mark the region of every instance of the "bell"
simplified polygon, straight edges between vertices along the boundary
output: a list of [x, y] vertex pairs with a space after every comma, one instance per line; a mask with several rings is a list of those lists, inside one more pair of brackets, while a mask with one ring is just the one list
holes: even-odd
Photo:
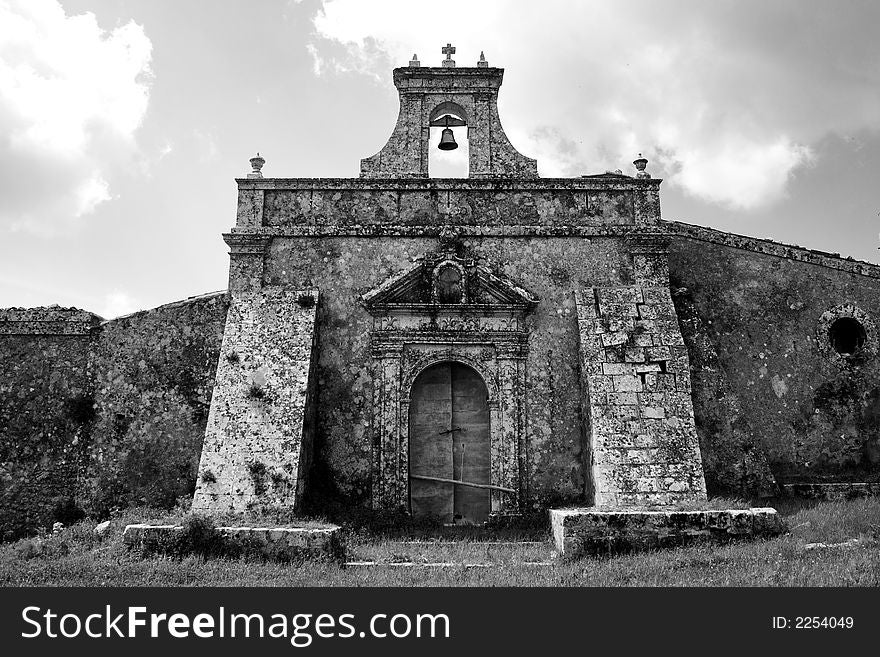
[[454, 150], [458, 148], [458, 144], [456, 143], [452, 129], [447, 127], [442, 130], [440, 142], [438, 146], [439, 150]]

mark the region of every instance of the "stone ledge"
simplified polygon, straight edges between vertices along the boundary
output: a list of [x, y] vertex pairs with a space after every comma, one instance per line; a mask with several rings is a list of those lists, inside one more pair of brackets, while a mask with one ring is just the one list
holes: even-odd
[[0, 335], [88, 335], [101, 322], [102, 318], [88, 311], [75, 308], [65, 308], [57, 306], [26, 308], [0, 308]]
[[880, 495], [880, 482], [839, 482], [837, 483], [797, 483], [783, 484], [783, 490], [787, 496], [811, 499], [832, 500], [841, 500], [875, 496]]
[[[323, 528], [219, 527], [215, 528], [227, 539], [247, 540], [250, 546], [259, 546], [259, 552], [269, 559], [282, 561], [298, 559], [319, 560], [345, 562], [345, 550], [341, 529], [335, 525]], [[162, 544], [184, 528], [180, 525], [131, 524], [126, 526], [123, 535], [123, 542], [127, 547], [161, 551]]]
[[671, 547], [703, 540], [723, 541], [738, 538], [753, 538], [777, 535], [784, 530], [784, 524], [773, 508], [683, 511], [641, 510], [622, 510], [612, 511], [589, 508], [550, 509], [552, 529], [556, 551], [565, 558], [576, 558], [583, 555], [619, 552], [638, 549]]

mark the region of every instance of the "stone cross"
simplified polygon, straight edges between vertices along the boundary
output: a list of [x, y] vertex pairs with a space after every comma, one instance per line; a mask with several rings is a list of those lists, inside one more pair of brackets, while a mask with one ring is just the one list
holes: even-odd
[[444, 67], [455, 67], [455, 62], [451, 56], [456, 53], [456, 48], [449, 43], [441, 49], [441, 52], [446, 55], [446, 59], [441, 62]]

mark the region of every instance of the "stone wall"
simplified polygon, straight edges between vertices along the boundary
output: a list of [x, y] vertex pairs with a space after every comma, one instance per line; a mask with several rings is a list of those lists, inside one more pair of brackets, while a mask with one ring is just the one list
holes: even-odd
[[78, 482], [85, 462], [89, 431], [94, 413], [88, 371], [88, 360], [92, 329], [101, 319], [90, 313], [72, 308], [45, 308], [0, 310], [0, 466], [0, 539], [5, 540], [34, 532], [37, 528], [50, 526], [57, 519], [68, 522], [77, 516], [75, 501]]
[[[359, 296], [412, 266], [413, 259], [437, 248], [436, 238], [326, 238], [274, 239], [266, 262], [265, 277], [268, 285], [296, 288], [309, 281], [322, 291], [317, 320], [318, 360], [317, 365], [318, 415], [317, 420], [315, 493], [326, 502], [343, 499], [366, 505], [371, 493], [371, 455], [373, 448], [373, 359], [370, 349], [371, 318]], [[485, 265], [512, 279], [540, 300], [525, 324], [530, 336], [526, 364], [524, 460], [528, 490], [522, 491], [529, 504], [540, 505], [565, 500], [584, 500], [587, 483], [587, 467], [579, 381], [578, 330], [573, 291], [590, 284], [615, 285], [631, 275], [631, 262], [619, 240], [574, 238], [524, 239], [464, 239], [464, 246]]]
[[[777, 484], [805, 481], [880, 481], [880, 364], [877, 353], [876, 319], [880, 316], [880, 267], [827, 254], [680, 224], [668, 226], [678, 236], [672, 240], [669, 259], [672, 293], [691, 361], [694, 407], [709, 494], [777, 495]], [[828, 330], [836, 316], [857, 316], [866, 329], [865, 346], [856, 357], [841, 356], [831, 347]]]
[[195, 298], [105, 322], [88, 311], [61, 308], [3, 309], [0, 313], [0, 433], [0, 537], [9, 538], [52, 526], [53, 521], [69, 522], [85, 509], [101, 515], [112, 507], [146, 503], [171, 506], [179, 496], [192, 494], [228, 300], [225, 292]]
[[[332, 500], [368, 504], [371, 482], [373, 376], [369, 348], [370, 318], [359, 297], [412, 266], [412, 261], [437, 248], [445, 230], [456, 234], [481, 263], [511, 278], [541, 301], [529, 318], [523, 456], [523, 498], [529, 506], [590, 500], [588, 414], [581, 404], [574, 295], [577, 290], [638, 284], [661, 288], [669, 277], [664, 263], [638, 242], [673, 239], [672, 276], [675, 305], [692, 365], [693, 398], [710, 493], [772, 494], [777, 490], [773, 473], [789, 476], [809, 462], [803, 476], [843, 476], [845, 471], [828, 465], [848, 458], [828, 444], [832, 457], [819, 466], [807, 456], [798, 467], [795, 453], [753, 448], [769, 414], [755, 409], [770, 406], [752, 396], [744, 419], [738, 392], [748, 381], [732, 381], [725, 368], [716, 366], [725, 334], [706, 339], [715, 311], [728, 316], [724, 329], [732, 334], [732, 349], [759, 358], [763, 343], [750, 342], [750, 322], [762, 323], [764, 303], [773, 311], [779, 297], [762, 293], [737, 312], [738, 294], [727, 289], [723, 280], [737, 280], [744, 288], [760, 290], [761, 271], [718, 271], [718, 264], [726, 259], [775, 262], [768, 275], [790, 291], [820, 287], [808, 271], [860, 291], [851, 301], [868, 309], [878, 267], [799, 248], [659, 220], [658, 180], [612, 175], [561, 180], [321, 180], [241, 179], [238, 225], [227, 237], [233, 256], [230, 286], [257, 289], [263, 284], [294, 289], [314, 285], [323, 291], [318, 315], [318, 403], [315, 492], [320, 505]], [[841, 426], [842, 414], [864, 413], [866, 426], [873, 422], [870, 398], [856, 412], [853, 399], [837, 406], [825, 428]], [[706, 271], [715, 282], [698, 303], [677, 292]], [[833, 293], [803, 303], [820, 315], [846, 302], [847, 294]], [[785, 372], [793, 377], [816, 366], [811, 355]], [[836, 367], [849, 382], [871, 368]], [[780, 379], [771, 386], [772, 401], [786, 395]], [[777, 323], [776, 337], [783, 341], [794, 327]], [[835, 356], [816, 347], [814, 355], [835, 366]], [[815, 345], [816, 324], [807, 331]], [[860, 473], [874, 472], [870, 463]]]
[[448, 231], [459, 237], [463, 247], [481, 265], [509, 278], [541, 300], [528, 320], [529, 343], [525, 392], [521, 411], [525, 438], [519, 448], [522, 484], [519, 488], [526, 509], [568, 500], [584, 501], [588, 495], [588, 453], [581, 404], [574, 291], [591, 285], [610, 286], [633, 282], [633, 261], [621, 239], [637, 228], [642, 229], [659, 220], [658, 181], [605, 174], [581, 179], [532, 180], [282, 179], [239, 179], [238, 225], [225, 237], [231, 248], [230, 287], [233, 293], [258, 291], [263, 286], [297, 289], [315, 286], [323, 297], [317, 312], [317, 382], [316, 470], [311, 491], [317, 507], [369, 505], [375, 479], [370, 462], [375, 451], [374, 359], [370, 351], [371, 318], [360, 296], [410, 268], [414, 260], [436, 250]]
[[[880, 481], [880, 389], [876, 319], [880, 310], [880, 268], [826, 254], [659, 220], [658, 182], [612, 175], [570, 180], [240, 180], [238, 225], [226, 238], [231, 247], [230, 290], [241, 296], [272, 291], [320, 290], [321, 298], [312, 310], [315, 341], [314, 373], [297, 357], [292, 382], [313, 378], [315, 469], [310, 492], [316, 509], [371, 504], [375, 447], [374, 361], [369, 338], [375, 326], [361, 296], [413, 267], [413, 261], [437, 249], [446, 232], [452, 232], [477, 263], [509, 279], [539, 301], [523, 321], [528, 334], [522, 414], [521, 498], [526, 508], [592, 501], [590, 469], [590, 418], [599, 414], [582, 393], [576, 291], [590, 289], [662, 290], [667, 276], [690, 366], [693, 410], [709, 493], [754, 496], [778, 492], [777, 481]], [[219, 293], [101, 323], [91, 314], [54, 309], [6, 311], [0, 318], [0, 351], [13, 366], [2, 372], [4, 436], [2, 470], [5, 500], [27, 499], [32, 481], [39, 492], [40, 521], [56, 513], [53, 505], [70, 495], [95, 510], [145, 501], [167, 504], [193, 491], [217, 363], [233, 365], [219, 356], [228, 297]], [[829, 328], [837, 317], [857, 318], [865, 328], [865, 345], [856, 356], [843, 356], [830, 347]], [[310, 434], [308, 402], [298, 395], [292, 420], [305, 439]], [[308, 449], [286, 464], [297, 473], [284, 485], [301, 490]], [[312, 338], [296, 321], [291, 325], [299, 350]], [[665, 246], [650, 246], [670, 239], [668, 274], [665, 268]], [[278, 356], [262, 346], [258, 356], [266, 361]], [[308, 446], [289, 437], [294, 452]], [[90, 468], [67, 467], [86, 458]]]
[[95, 336], [91, 364], [96, 416], [92, 432], [87, 496], [92, 506], [101, 513], [111, 507], [146, 503], [170, 507], [181, 497], [192, 495], [213, 387], [228, 302], [226, 292], [220, 292], [190, 299], [104, 322]]

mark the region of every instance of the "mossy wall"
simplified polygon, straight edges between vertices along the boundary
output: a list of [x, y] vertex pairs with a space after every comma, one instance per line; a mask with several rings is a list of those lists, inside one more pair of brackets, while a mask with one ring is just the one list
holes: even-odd
[[[317, 320], [318, 332], [316, 464], [318, 470], [313, 478], [317, 505], [343, 499], [366, 505], [370, 500], [373, 408], [373, 359], [369, 349], [372, 319], [359, 297], [412, 265], [413, 259], [437, 248], [437, 238], [400, 237], [374, 238], [348, 236], [286, 239], [276, 238], [266, 259], [265, 284], [296, 288], [310, 283], [322, 291]], [[591, 285], [616, 285], [632, 279], [631, 261], [619, 239], [567, 237], [517, 238], [464, 238], [463, 246], [485, 265], [512, 279], [541, 300], [527, 319], [529, 346], [527, 361], [527, 387], [525, 391], [527, 495], [529, 505], [537, 507], [564, 501], [584, 502], [589, 470], [581, 408], [578, 354], [578, 328], [573, 291]]]
[[150, 310], [104, 323], [94, 341], [91, 365], [95, 404], [95, 420], [91, 436], [89, 473], [84, 490], [90, 506], [101, 514], [115, 506], [124, 507], [134, 504], [173, 505], [180, 496], [192, 496], [213, 387], [228, 302], [226, 294], [215, 294]]
[[[874, 267], [774, 245], [756, 240], [748, 249], [715, 231], [703, 231], [709, 239], [674, 239], [670, 249], [671, 289], [691, 360], [695, 416], [701, 440], [704, 468], [710, 494], [770, 495], [776, 491], [775, 485], [803, 481], [880, 481], [880, 360], [877, 355], [875, 318], [880, 317], [880, 280]], [[858, 314], [868, 333], [866, 342], [858, 357], [843, 357], [831, 348], [828, 326], [834, 314]], [[851, 271], [857, 266], [868, 274]]]
[[87, 331], [90, 321], [80, 322], [83, 332], [58, 335], [44, 335], [40, 320], [31, 323], [30, 334], [9, 334], [13, 327], [3, 317], [0, 322], [7, 330], [0, 338], [0, 438], [0, 539], [7, 540], [31, 533], [40, 527], [50, 527], [55, 520], [66, 522], [76, 519], [77, 513], [74, 502], [86, 459], [90, 427], [94, 416], [93, 402], [87, 372], [90, 336]]
[[69, 522], [85, 511], [104, 516], [112, 507], [145, 503], [172, 506], [179, 496], [192, 494], [228, 302], [225, 293], [196, 298], [102, 323], [99, 317], [73, 308], [5, 309], [0, 313], [0, 436], [0, 538], [8, 539], [49, 528], [56, 521]]

